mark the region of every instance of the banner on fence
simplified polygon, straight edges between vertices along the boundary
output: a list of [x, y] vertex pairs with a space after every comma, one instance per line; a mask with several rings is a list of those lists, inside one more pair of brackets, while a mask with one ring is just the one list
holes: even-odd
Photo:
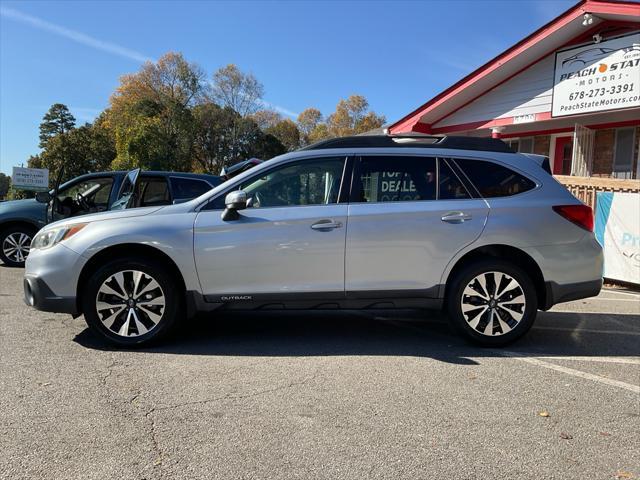
[[604, 265], [604, 277], [615, 280], [619, 280], [636, 284], [640, 284], [640, 193], [628, 193], [598, 192], [596, 206], [596, 237], [603, 247], [605, 260]]

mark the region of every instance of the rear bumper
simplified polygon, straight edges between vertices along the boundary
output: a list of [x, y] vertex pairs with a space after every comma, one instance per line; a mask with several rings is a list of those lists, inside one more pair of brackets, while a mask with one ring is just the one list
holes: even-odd
[[57, 313], [66, 313], [75, 316], [79, 315], [76, 299], [75, 297], [63, 297], [55, 295], [45, 281], [40, 278], [32, 276], [25, 276], [23, 283], [24, 291], [24, 300], [26, 304], [42, 311]]
[[540, 308], [547, 310], [556, 304], [596, 296], [600, 293], [603, 283], [602, 279], [597, 280], [575, 283], [561, 285], [555, 282], [551, 281], [545, 283], [546, 291], [546, 300], [545, 305]]

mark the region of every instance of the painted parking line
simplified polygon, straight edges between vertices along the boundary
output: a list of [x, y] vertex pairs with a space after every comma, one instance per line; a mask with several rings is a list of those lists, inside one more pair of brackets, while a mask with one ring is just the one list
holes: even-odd
[[519, 355], [541, 359], [546, 360], [555, 360], [584, 362], [605, 363], [640, 365], [640, 358], [630, 357], [613, 357], [591, 356], [562, 356], [558, 355], [554, 356], [542, 356], [535, 353], [529, 353], [519, 352]]
[[[612, 294], [621, 295], [632, 296], [638, 298], [640, 298], [640, 293], [630, 292], [626, 292], [609, 289], [603, 289], [601, 294]], [[597, 298], [599, 297], [594, 297]]]
[[540, 359], [536, 357], [531, 357], [525, 356], [516, 352], [494, 350], [494, 352], [501, 356], [511, 358], [544, 368], [552, 370], [576, 377], [589, 380], [611, 386], [630, 391], [640, 395], [640, 386], [608, 378], [598, 375], [563, 366], [557, 365]]
[[564, 327], [560, 327], [544, 326], [534, 325], [532, 328], [535, 330], [540, 330], [561, 331], [570, 332], [589, 333], [598, 334], [617, 335], [640, 336], [640, 331], [609, 330], [593, 329], [580, 328]]

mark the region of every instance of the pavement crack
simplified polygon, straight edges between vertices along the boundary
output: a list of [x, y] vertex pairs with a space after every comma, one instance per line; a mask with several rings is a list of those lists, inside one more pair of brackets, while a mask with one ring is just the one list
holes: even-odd
[[116, 360], [112, 359], [109, 365], [107, 365], [106, 369], [106, 373], [101, 377], [100, 382], [100, 386], [105, 387], [107, 382], [107, 381], [112, 374], [113, 372], [113, 368], [117, 366], [118, 364]]
[[319, 369], [311, 375], [299, 381], [295, 381], [269, 388], [264, 389], [254, 392], [240, 395], [228, 393], [220, 396], [206, 399], [178, 403], [155, 408], [154, 411], [161, 411], [179, 408], [187, 406], [207, 404], [225, 400], [242, 400], [256, 397], [299, 386], [304, 385], [314, 380], [318, 377]]

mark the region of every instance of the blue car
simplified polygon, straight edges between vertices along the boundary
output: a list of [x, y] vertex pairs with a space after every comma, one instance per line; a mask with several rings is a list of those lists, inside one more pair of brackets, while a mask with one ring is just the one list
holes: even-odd
[[92, 213], [136, 207], [167, 205], [180, 203], [197, 197], [223, 182], [223, 178], [213, 175], [175, 172], [143, 171], [137, 169], [129, 172], [123, 171], [97, 172], [79, 176], [61, 185], [50, 192], [39, 192], [34, 199], [0, 202], [0, 259], [6, 266], [23, 267], [30, 250], [31, 241], [36, 232], [52, 221]]

